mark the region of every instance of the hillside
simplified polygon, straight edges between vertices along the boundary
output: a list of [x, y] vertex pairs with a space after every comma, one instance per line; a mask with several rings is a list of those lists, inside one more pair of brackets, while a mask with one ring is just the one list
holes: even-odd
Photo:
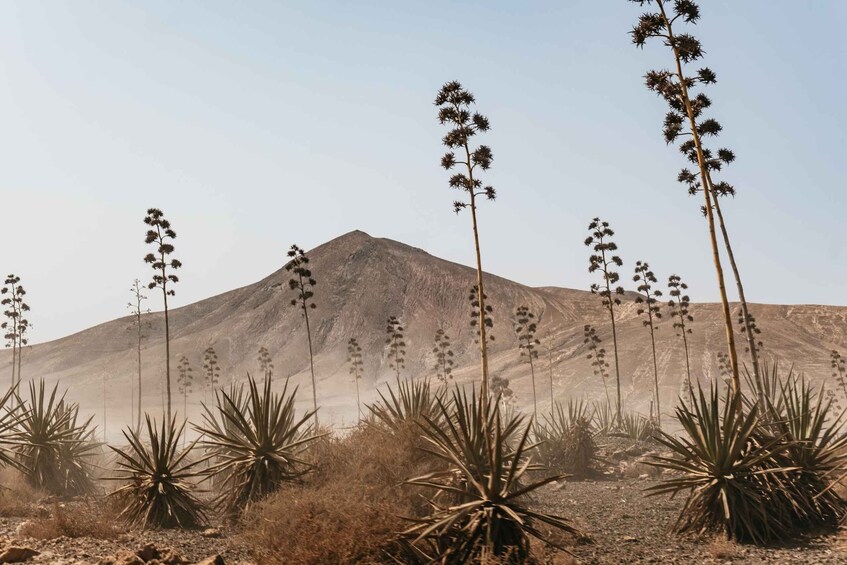
[[[393, 378], [385, 356], [384, 332], [387, 317], [400, 316], [406, 329], [407, 358], [405, 376], [427, 375], [433, 365], [432, 342], [435, 331], [442, 326], [453, 339], [457, 365], [455, 381], [469, 382], [478, 376], [478, 355], [469, 324], [468, 292], [476, 277], [472, 269], [431, 256], [420, 249], [353, 231], [310, 251], [311, 267], [318, 281], [312, 323], [322, 417], [338, 425], [351, 422], [356, 417], [355, 390], [345, 362], [347, 340], [354, 335], [362, 345], [365, 368], [362, 399], [372, 399], [374, 388]], [[310, 401], [307, 346], [301, 312], [290, 305], [289, 273], [282, 268], [259, 282], [171, 311], [173, 378], [176, 374], [176, 359], [186, 354], [199, 378], [204, 348], [212, 345], [218, 353], [224, 384], [257, 370], [257, 350], [264, 345], [271, 353], [277, 377], [288, 377], [302, 388], [301, 403], [306, 408]], [[603, 398], [603, 384], [590, 368], [583, 343], [583, 324], [594, 323], [611, 354], [611, 338], [608, 321], [597, 297], [583, 291], [549, 287], [532, 288], [492, 275], [486, 275], [486, 291], [495, 310], [491, 366], [492, 372], [509, 379], [521, 406], [532, 405], [530, 370], [525, 358], [519, 357], [510, 317], [516, 306], [527, 304], [540, 318], [538, 336], [544, 346], [535, 367], [539, 404], [549, 405], [550, 360], [557, 401], [576, 396]], [[59, 378], [85, 410], [102, 412], [104, 377], [107, 383], [105, 401], [110, 422], [128, 423], [136, 363], [131, 319], [127, 317], [108, 322], [64, 338], [35, 346], [25, 352], [24, 378], [43, 376], [51, 382]], [[816, 379], [829, 379], [829, 350], [847, 345], [847, 307], [754, 305], [750, 307], [762, 329], [766, 355], [789, 362]], [[632, 294], [627, 294], [620, 309], [619, 335], [622, 385], [628, 407], [646, 411], [651, 397], [652, 380], [649, 335], [637, 316]], [[715, 304], [697, 304], [693, 306], [692, 369], [703, 381], [718, 378], [716, 353], [724, 348], [719, 306]], [[149, 314], [143, 353], [143, 403], [149, 410], [157, 412], [162, 403], [163, 351], [162, 314]], [[658, 332], [660, 383], [663, 406], [666, 412], [681, 389], [685, 373], [682, 345], [668, 321], [663, 321]], [[11, 356], [7, 350], [0, 353], [0, 374], [8, 374]], [[188, 413], [195, 413], [203, 395], [195, 385]]]

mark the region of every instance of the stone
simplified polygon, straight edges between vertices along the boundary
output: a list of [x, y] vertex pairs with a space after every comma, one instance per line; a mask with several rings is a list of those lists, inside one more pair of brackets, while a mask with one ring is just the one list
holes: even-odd
[[203, 530], [200, 535], [205, 538], [218, 538], [222, 537], [221, 531], [217, 528], [208, 528]]
[[5, 548], [0, 554], [0, 563], [22, 563], [27, 561], [40, 554], [39, 552], [33, 549], [26, 547], [11, 546]]
[[207, 558], [201, 561], [195, 563], [194, 565], [225, 565], [225, 562], [221, 555], [216, 555]]

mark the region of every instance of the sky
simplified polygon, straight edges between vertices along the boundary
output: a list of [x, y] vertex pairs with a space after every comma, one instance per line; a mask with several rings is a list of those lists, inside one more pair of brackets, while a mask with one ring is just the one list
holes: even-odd
[[[694, 301], [717, 301], [717, 287], [701, 205], [675, 181], [683, 157], [661, 139], [664, 103], [642, 85], [645, 71], [672, 63], [663, 47], [634, 48], [628, 33], [643, 8], [623, 0], [415, 2], [149, 1], [3, 1], [0, 5], [0, 209], [3, 218], [0, 271], [20, 275], [31, 305], [31, 343], [51, 340], [127, 314], [132, 280], [149, 281], [143, 219], [147, 207], [161, 207], [177, 232], [175, 257], [184, 263], [172, 305], [180, 306], [259, 280], [282, 266], [292, 242], [308, 249], [354, 229], [420, 247], [437, 256], [471, 266], [474, 259], [469, 215], [452, 213], [454, 194], [439, 163], [443, 150], [433, 99], [442, 83], [456, 79], [473, 92], [493, 128], [478, 140], [492, 147], [495, 163], [483, 179], [498, 190], [497, 201], [480, 205], [480, 232], [485, 270], [533, 286], [589, 287], [587, 225], [595, 215], [612, 223], [623, 260], [622, 279], [630, 282], [635, 260], [647, 260], [662, 282], [673, 272], [687, 280]], [[702, 3], [703, 18], [694, 30], [719, 81], [707, 91], [714, 103], [711, 114], [725, 126], [719, 143], [734, 150], [738, 159], [722, 176], [739, 190], [723, 207], [750, 302], [846, 305], [847, 253], [844, 246], [847, 55], [847, 3], [837, 0], [791, 2], [712, 0]], [[161, 309], [161, 297], [149, 291], [149, 308]]]

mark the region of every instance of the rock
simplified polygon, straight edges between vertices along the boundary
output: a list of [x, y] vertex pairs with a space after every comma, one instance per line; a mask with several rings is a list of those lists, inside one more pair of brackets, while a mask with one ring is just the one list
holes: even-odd
[[20, 563], [25, 562], [39, 554], [39, 552], [27, 547], [9, 546], [0, 553], [0, 563]]
[[134, 552], [126, 550], [119, 550], [117, 554], [113, 557], [104, 559], [99, 562], [99, 565], [145, 565], [145, 561]]
[[207, 528], [201, 532], [200, 536], [207, 538], [218, 538], [222, 537], [221, 531], [217, 528]]
[[163, 565], [186, 565], [190, 563], [189, 561], [184, 558], [181, 554], [172, 549], [165, 549], [160, 555], [158, 561]]
[[159, 559], [161, 554], [154, 544], [148, 543], [140, 550], [135, 553], [136, 556], [146, 563], [146, 562]]
[[623, 542], [628, 543], [636, 543], [639, 541], [638, 538], [631, 536], [624, 536], [622, 539]]
[[225, 565], [225, 562], [221, 555], [216, 555], [203, 560], [196, 563], [193, 565]]

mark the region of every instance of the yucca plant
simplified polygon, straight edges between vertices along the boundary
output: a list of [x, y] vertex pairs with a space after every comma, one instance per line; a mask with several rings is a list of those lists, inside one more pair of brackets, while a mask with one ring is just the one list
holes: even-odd
[[440, 397], [437, 401], [441, 420], [426, 418], [423, 429], [426, 452], [445, 464], [445, 469], [409, 480], [408, 484], [434, 490], [436, 494], [430, 501], [433, 511], [431, 515], [420, 520], [402, 535], [415, 551], [415, 559], [419, 561], [458, 564], [491, 557], [506, 563], [524, 563], [530, 555], [530, 537], [551, 543], [539, 529], [540, 523], [575, 534], [573, 526], [564, 518], [533, 511], [527, 506], [526, 495], [566, 475], [556, 475], [531, 483], [526, 475], [528, 471], [542, 469], [530, 461], [530, 452], [538, 446], [529, 442], [531, 423], [525, 423], [522, 415], [503, 421], [497, 401], [480, 398], [457, 389], [448, 403]]
[[612, 433], [615, 428], [615, 413], [612, 408], [610, 403], [604, 403], [592, 402], [592, 425], [597, 435], [606, 436]]
[[406, 428], [409, 424], [422, 423], [427, 419], [437, 421], [441, 415], [439, 401], [444, 395], [442, 390], [433, 390], [430, 380], [426, 378], [402, 381], [398, 378], [396, 382], [396, 388], [387, 384], [387, 395], [378, 390], [379, 399], [373, 404], [367, 406], [375, 422], [395, 432]]
[[773, 391], [770, 398], [766, 398], [768, 418], [762, 423], [771, 435], [786, 439], [786, 450], [777, 456], [777, 465], [797, 468], [786, 476], [777, 495], [790, 494], [789, 507], [793, 514], [793, 524], [800, 529], [836, 526], [847, 513], [847, 503], [832, 487], [834, 477], [847, 461], [847, 437], [844, 433], [845, 422], [843, 411], [834, 412], [831, 399], [827, 399], [823, 388], [816, 390], [801, 376], [790, 370], [785, 377], [780, 378], [777, 363], [770, 371], [763, 363], [760, 372], [766, 390]]
[[126, 483], [112, 493], [124, 506], [119, 516], [130, 525], [145, 528], [159, 527], [170, 528], [174, 527], [185, 528], [200, 526], [207, 521], [204, 503], [194, 495], [194, 482], [201, 474], [198, 469], [204, 459], [190, 461], [189, 456], [197, 441], [191, 443], [183, 450], [178, 450], [186, 423], [177, 426], [175, 418], [162, 421], [161, 427], [157, 427], [156, 422], [146, 415], [146, 438], [142, 437], [141, 432], [129, 428], [122, 431], [128, 443], [128, 448], [109, 447], [118, 455], [117, 475], [109, 479]]
[[56, 495], [77, 495], [91, 493], [94, 489], [92, 457], [101, 445], [93, 440], [94, 432], [90, 418], [82, 422], [78, 421], [78, 406], [65, 404], [64, 395], [58, 396], [58, 382], [48, 394], [45, 382], [41, 380], [29, 384], [29, 400], [26, 404], [15, 435], [17, 441], [16, 456], [30, 485]]
[[566, 407], [559, 403], [555, 404], [550, 414], [545, 414], [542, 421], [535, 425], [533, 431], [534, 439], [539, 443], [538, 450], [541, 460], [548, 469], [580, 476], [589, 472], [596, 457], [597, 451], [590, 414], [584, 401], [576, 401], [570, 400]]
[[254, 379], [248, 375], [248, 386], [245, 396], [240, 395], [241, 386], [230, 393], [221, 390], [216, 393], [216, 405], [213, 409], [204, 405], [203, 425], [194, 427], [203, 437], [200, 443], [214, 461], [204, 474], [220, 482], [222, 492], [215, 500], [215, 505], [229, 515], [235, 515], [279, 489], [281, 485], [295, 481], [311, 470], [312, 465], [301, 457], [309, 443], [327, 434], [316, 435], [312, 426], [307, 423], [315, 414], [311, 410], [298, 418], [295, 412], [296, 388], [289, 393], [287, 381], [281, 394], [272, 393], [270, 380], [266, 380], [261, 390]]
[[16, 455], [16, 449], [19, 445], [18, 428], [20, 422], [26, 414], [25, 408], [17, 396], [17, 386], [13, 384], [0, 399], [0, 466], [20, 467], [20, 463]]
[[649, 419], [640, 414], [632, 412], [626, 412], [622, 415], [621, 420], [615, 435], [638, 441], [646, 441], [652, 437], [655, 429], [655, 427]]
[[796, 443], [791, 440], [763, 432], [757, 404], [744, 411], [739, 409], [740, 395], [729, 392], [722, 401], [714, 385], [707, 396], [698, 386], [699, 394], [690, 407], [682, 403], [676, 408], [676, 416], [686, 435], [678, 438], [660, 431], [656, 439], [673, 452], [673, 457], [655, 456], [650, 464], [675, 471], [675, 475], [648, 489], [652, 495], [687, 492], [688, 497], [675, 526], [675, 531], [722, 532], [727, 538], [761, 544], [781, 539], [792, 531], [792, 506], [798, 503], [791, 491], [782, 491], [790, 474], [798, 468], [791, 466], [781, 466], [786, 451]]

